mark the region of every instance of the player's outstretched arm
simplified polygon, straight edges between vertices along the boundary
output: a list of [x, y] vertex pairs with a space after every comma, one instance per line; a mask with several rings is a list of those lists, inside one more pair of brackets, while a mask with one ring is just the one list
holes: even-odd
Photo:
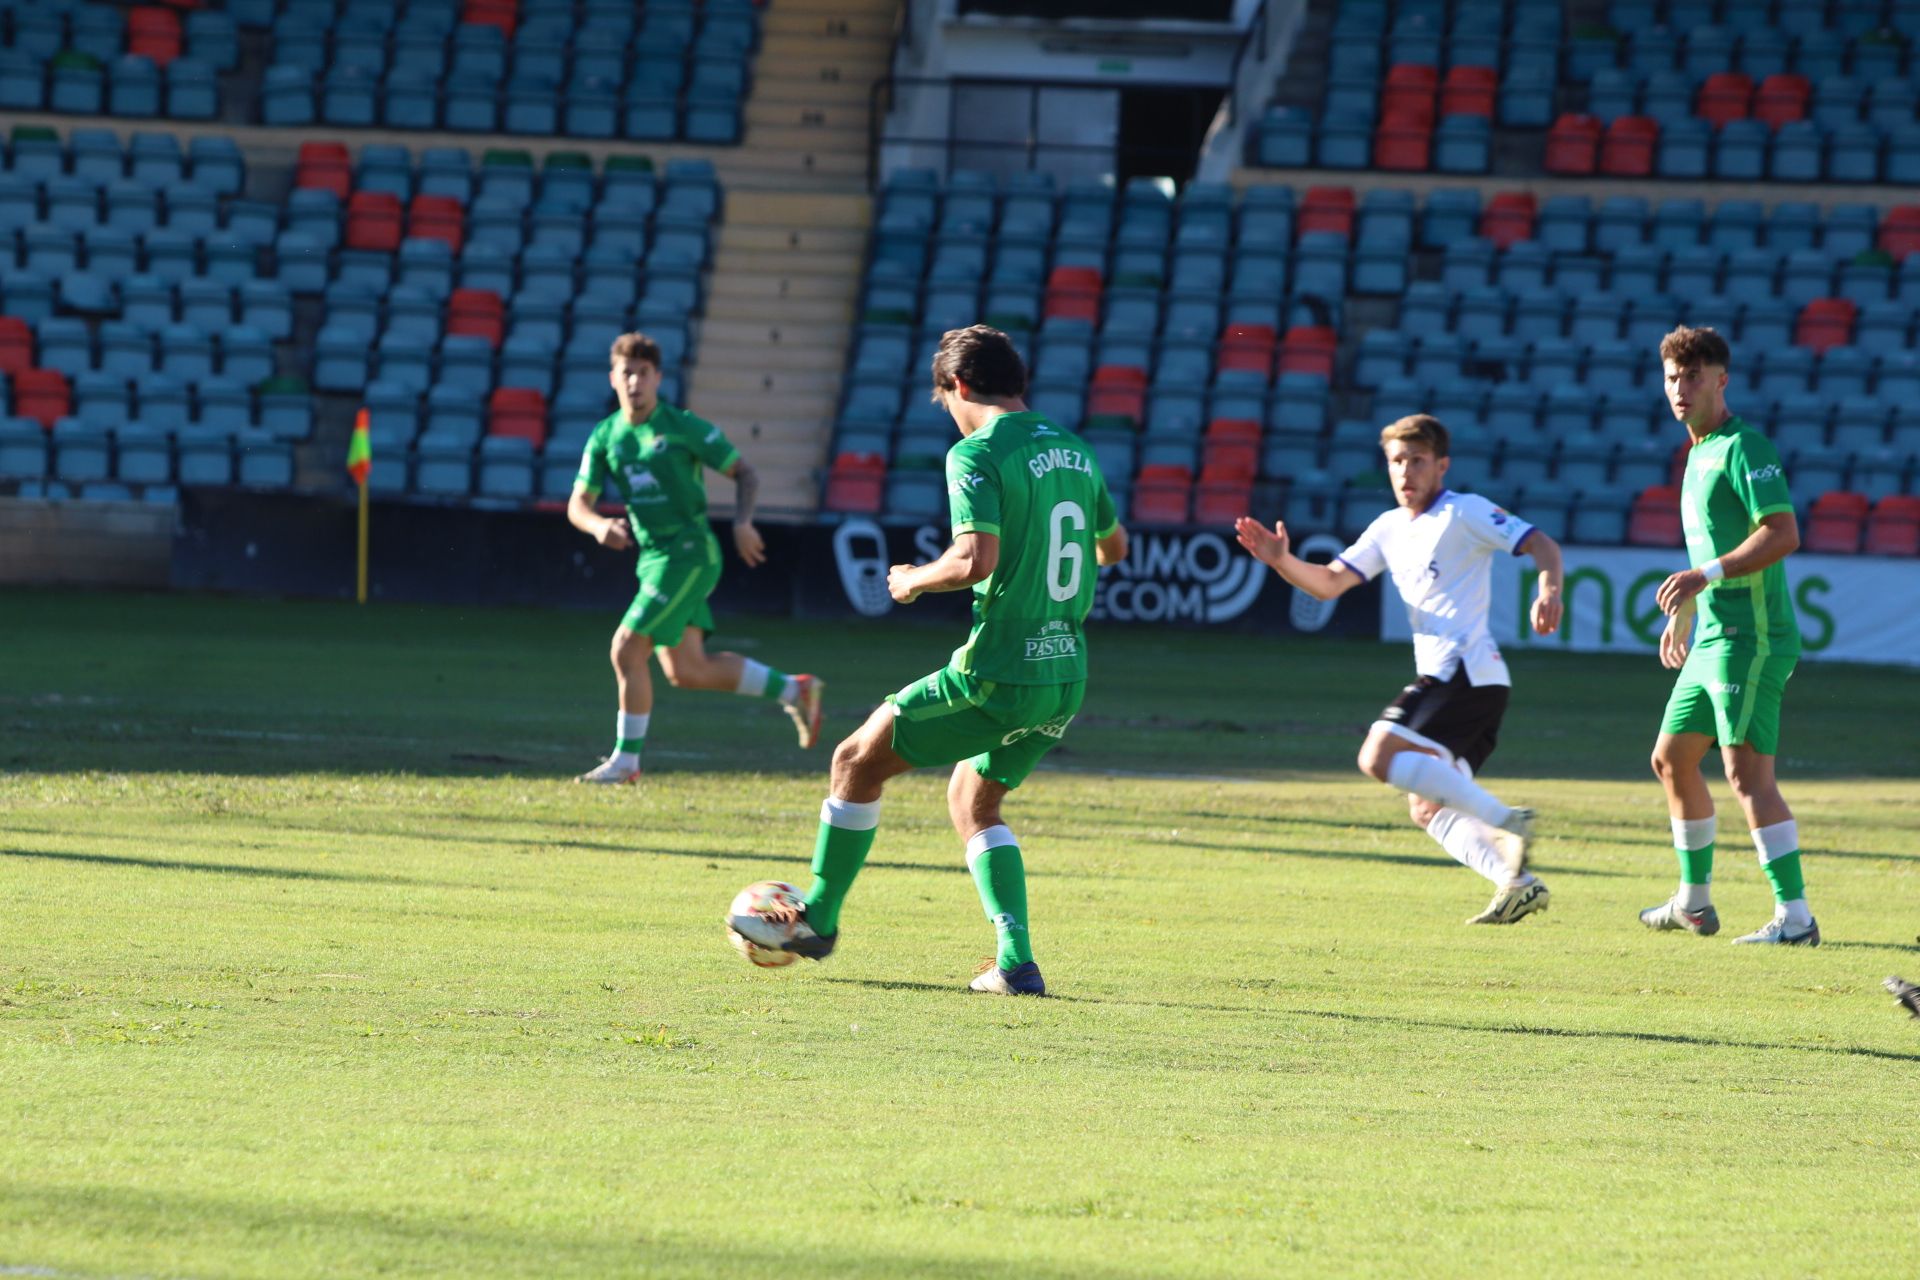
[[1527, 535], [1522, 551], [1533, 559], [1538, 571], [1536, 594], [1530, 610], [1530, 619], [1533, 630], [1540, 635], [1552, 634], [1557, 630], [1562, 618], [1563, 557], [1559, 543], [1536, 528]]
[[628, 520], [624, 517], [603, 517], [594, 508], [594, 495], [577, 485], [570, 496], [567, 508], [567, 516], [572, 525], [601, 544], [617, 550], [631, 546], [632, 540]]
[[1251, 517], [1242, 516], [1235, 523], [1237, 540], [1250, 554], [1271, 568], [1290, 584], [1321, 600], [1333, 599], [1358, 585], [1363, 579], [1338, 560], [1329, 566], [1306, 561], [1291, 553], [1289, 536], [1283, 522], [1276, 521], [1271, 532]]
[[744, 459], [737, 459], [725, 473], [736, 482], [735, 513], [732, 528], [736, 549], [743, 562], [750, 567], [757, 567], [765, 561], [764, 541], [754, 524], [759, 484], [757, 473]]
[[975, 531], [959, 533], [951, 545], [936, 561], [923, 565], [893, 565], [889, 571], [888, 585], [891, 597], [900, 604], [910, 603], [922, 593], [954, 591], [969, 588], [991, 575], [997, 566], [1000, 541], [998, 535]]

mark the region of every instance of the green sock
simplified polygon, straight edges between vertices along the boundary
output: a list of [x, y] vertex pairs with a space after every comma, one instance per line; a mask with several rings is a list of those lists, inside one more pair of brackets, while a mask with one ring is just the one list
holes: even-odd
[[1805, 897], [1805, 886], [1800, 853], [1795, 852], [1763, 862], [1763, 869], [1772, 885], [1776, 902], [1782, 904]]
[[1714, 844], [1708, 843], [1704, 847], [1692, 850], [1676, 848], [1681, 882], [1692, 885], [1706, 885], [1710, 883], [1714, 856]]
[[985, 913], [996, 930], [998, 941], [997, 964], [1000, 969], [1010, 970], [1033, 959], [1028, 928], [1026, 884], [1022, 854], [1009, 829], [1001, 825], [980, 833], [969, 842], [968, 861]]
[[823, 805], [812, 865], [814, 879], [806, 895], [808, 924], [820, 935], [837, 934], [840, 909], [874, 842], [879, 814], [879, 801], [864, 804], [830, 799]]

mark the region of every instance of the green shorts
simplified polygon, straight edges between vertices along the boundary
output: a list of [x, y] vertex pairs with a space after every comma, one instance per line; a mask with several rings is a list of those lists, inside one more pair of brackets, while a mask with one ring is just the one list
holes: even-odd
[[620, 625], [636, 635], [646, 635], [655, 647], [671, 647], [679, 643], [685, 628], [690, 626], [711, 632], [714, 620], [707, 600], [720, 579], [722, 567], [717, 542], [707, 539], [707, 557], [642, 553], [637, 570], [639, 588]]
[[947, 667], [916, 681], [888, 698], [894, 712], [892, 744], [894, 751], [915, 768], [966, 762], [982, 777], [1016, 789], [1040, 760], [1061, 738], [1082, 704], [1084, 682], [1055, 685], [1015, 685], [982, 680]]
[[1668, 734], [1695, 733], [1711, 735], [1721, 746], [1748, 744], [1758, 753], [1771, 756], [1778, 753], [1781, 710], [1786, 684], [1797, 663], [1797, 655], [1758, 655], [1750, 649], [1714, 648], [1692, 650], [1684, 663], [1667, 704], [1662, 730]]

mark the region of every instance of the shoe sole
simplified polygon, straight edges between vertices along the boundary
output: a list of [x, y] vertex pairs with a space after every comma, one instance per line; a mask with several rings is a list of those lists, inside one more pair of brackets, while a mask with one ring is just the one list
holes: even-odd
[[1550, 902], [1550, 892], [1540, 885], [1540, 893], [1523, 896], [1515, 905], [1510, 913], [1496, 918], [1487, 918], [1483, 915], [1472, 917], [1467, 920], [1467, 924], [1504, 925], [1516, 923], [1528, 915], [1547, 910]]
[[796, 705], [788, 709], [797, 729], [800, 749], [809, 749], [818, 744], [823, 716], [823, 703], [824, 682], [815, 678], [810, 681], [803, 698], [804, 705]]

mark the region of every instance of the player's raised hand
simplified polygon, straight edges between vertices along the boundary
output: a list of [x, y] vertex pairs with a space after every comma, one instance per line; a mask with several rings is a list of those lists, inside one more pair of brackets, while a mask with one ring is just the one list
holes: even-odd
[[737, 552], [744, 563], [749, 567], [757, 567], [764, 563], [766, 558], [763, 537], [759, 535], [755, 526], [749, 522], [736, 522], [733, 526], [733, 536]]
[[607, 518], [602, 525], [597, 536], [597, 541], [602, 545], [616, 550], [625, 549], [633, 544], [629, 521], [626, 517]]
[[902, 605], [912, 603], [921, 592], [910, 585], [909, 577], [917, 567], [909, 564], [897, 564], [890, 567], [888, 577], [888, 587], [891, 598]]
[[1237, 518], [1234, 526], [1239, 544], [1257, 559], [1276, 570], [1288, 552], [1289, 536], [1283, 522], [1276, 521], [1271, 533], [1259, 522], [1248, 516]]
[[1656, 594], [1656, 603], [1663, 612], [1671, 616], [1684, 604], [1691, 600], [1703, 590], [1707, 584], [1706, 576], [1698, 569], [1687, 569], [1671, 575], [1662, 583]]
[[1560, 596], [1557, 592], [1552, 594], [1543, 593], [1536, 596], [1531, 607], [1531, 625], [1536, 634], [1549, 635], [1556, 632], [1562, 620], [1563, 604]]

